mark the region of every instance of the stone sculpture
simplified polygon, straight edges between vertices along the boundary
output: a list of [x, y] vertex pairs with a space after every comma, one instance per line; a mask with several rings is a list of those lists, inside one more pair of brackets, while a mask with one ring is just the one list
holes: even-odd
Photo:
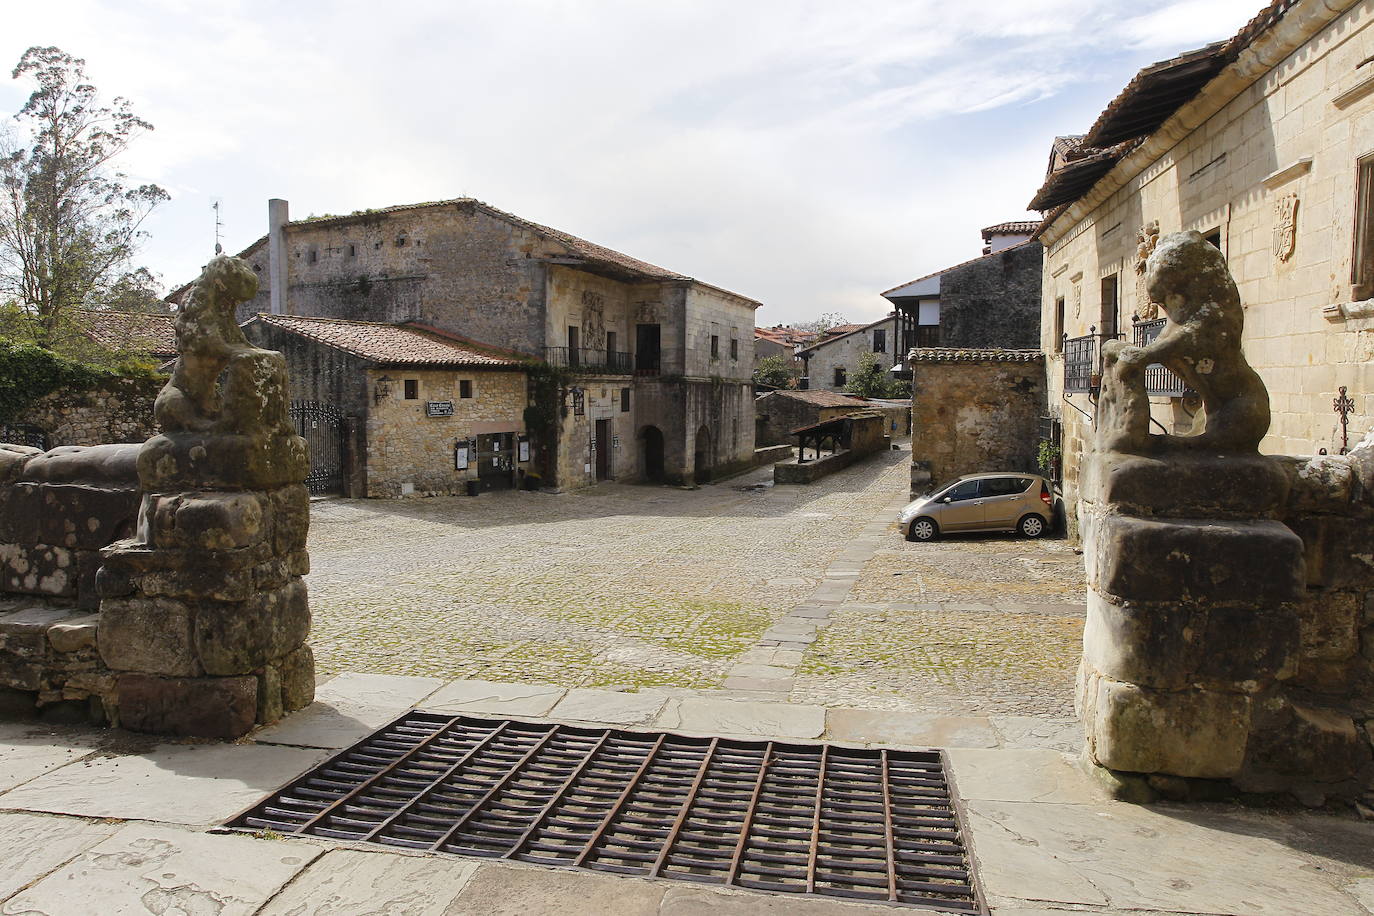
[[[1293, 517], [1289, 493], [1296, 471], [1256, 450], [1270, 423], [1267, 392], [1240, 349], [1244, 311], [1222, 255], [1195, 231], [1164, 236], [1148, 259], [1146, 278], [1150, 296], [1164, 308], [1169, 322], [1154, 342], [1141, 348], [1113, 341], [1103, 347], [1103, 376], [1092, 447], [1081, 477], [1079, 516], [1085, 541], [1088, 611], [1076, 701], [1085, 728], [1087, 760], [1125, 796], [1139, 798], [1158, 792], [1178, 797], [1205, 796], [1221, 787], [1251, 791], [1292, 791], [1307, 799], [1358, 792], [1370, 773], [1370, 752], [1348, 712], [1325, 707], [1291, 688], [1316, 669], [1303, 653], [1321, 627], [1308, 619], [1321, 608], [1307, 601], [1304, 541], [1280, 520]], [[1194, 437], [1152, 433], [1144, 369], [1155, 362], [1173, 370], [1200, 395], [1206, 414], [1205, 430]], [[1313, 765], [1313, 748], [1339, 764], [1324, 768]]]
[[306, 443], [293, 432], [287, 413], [287, 378], [283, 355], [251, 346], [234, 322], [235, 306], [256, 294], [257, 278], [245, 262], [221, 255], [208, 264], [175, 324], [180, 355], [171, 378], [157, 398], [155, 411], [163, 432], [140, 447], [137, 469], [143, 494], [135, 537], [108, 547], [96, 584], [101, 597], [98, 645], [106, 665], [118, 675], [117, 698], [121, 724], [136, 730], [232, 739], [313, 699], [313, 658], [305, 640], [310, 625], [306, 593], [308, 508]]

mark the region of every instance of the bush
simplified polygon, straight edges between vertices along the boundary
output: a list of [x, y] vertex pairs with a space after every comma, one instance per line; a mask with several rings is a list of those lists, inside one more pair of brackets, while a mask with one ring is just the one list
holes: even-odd
[[83, 364], [31, 343], [0, 339], [0, 421], [10, 420], [47, 394], [63, 389], [85, 391], [117, 378], [130, 377], [156, 377], [157, 373], [144, 364], [123, 364], [118, 369]]

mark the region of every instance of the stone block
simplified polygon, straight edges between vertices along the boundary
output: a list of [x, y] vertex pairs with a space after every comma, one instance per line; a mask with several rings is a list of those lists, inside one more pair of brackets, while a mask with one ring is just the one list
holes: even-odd
[[46, 633], [47, 639], [54, 650], [60, 653], [72, 653], [85, 649], [93, 649], [96, 645], [96, 636], [99, 616], [94, 614], [64, 619], [48, 627]]
[[253, 568], [220, 567], [209, 564], [199, 564], [192, 568], [159, 570], [142, 575], [139, 583], [140, 589], [146, 595], [233, 602], [249, 600], [258, 590]]
[[30, 594], [48, 595], [58, 597], [72, 597], [76, 595], [78, 580], [78, 571], [73, 550], [59, 546], [44, 544], [21, 544], [0, 542], [0, 590]]
[[1349, 716], [1336, 710], [1294, 703], [1281, 697], [1275, 697], [1257, 707], [1253, 731], [1246, 753], [1244, 768], [1234, 782], [1244, 791], [1275, 792], [1324, 785], [1325, 791], [1353, 796], [1363, 790], [1372, 768], [1371, 750], [1366, 737]]
[[1354, 493], [1355, 475], [1349, 459], [1342, 456], [1325, 456], [1305, 457], [1276, 456], [1272, 458], [1289, 480], [1290, 488], [1285, 514], [1307, 513], [1348, 514]]
[[21, 482], [11, 486], [9, 510], [17, 516], [15, 526], [23, 524], [30, 543], [48, 543], [66, 547], [96, 550], [133, 533], [141, 496], [136, 489], [117, 489], [77, 483], [49, 483]]
[[90, 446], [71, 446], [55, 448], [34, 456], [25, 466], [20, 480], [52, 484], [79, 483], [119, 488], [138, 488], [137, 459], [142, 443], [121, 443]]
[[196, 492], [154, 496], [150, 501], [151, 543], [154, 547], [220, 550], [233, 550], [250, 546], [261, 539], [270, 523], [270, 518], [265, 518], [264, 501], [258, 494], [243, 492]]
[[287, 654], [301, 645], [308, 634], [310, 619], [305, 582], [296, 580], [286, 586], [273, 591], [258, 593], [243, 602], [200, 602], [195, 606], [193, 636], [196, 653], [206, 673], [217, 675], [248, 674]]
[[278, 554], [287, 554], [305, 549], [309, 526], [309, 491], [304, 485], [297, 484], [272, 490], [268, 495], [271, 507], [273, 549]]
[[1268, 457], [1260, 456], [1171, 453], [1166, 461], [1153, 457], [1101, 453], [1084, 462], [1080, 491], [1086, 498], [1134, 515], [1175, 518], [1253, 519], [1274, 517], [1286, 502], [1290, 480], [1282, 467]]
[[100, 597], [97, 586], [99, 571], [103, 563], [102, 554], [97, 550], [81, 549], [76, 551], [77, 569], [77, 605], [81, 610], [94, 611], [98, 609]]
[[276, 663], [280, 676], [283, 709], [286, 713], [308, 707], [315, 700], [315, 685], [316, 681], [313, 651], [308, 644], [303, 644]]
[[101, 657], [107, 666], [116, 671], [127, 671], [178, 677], [194, 677], [203, 673], [193, 651], [191, 610], [186, 604], [178, 600], [165, 598], [122, 598], [103, 600], [96, 638]]
[[178, 432], [155, 436], [143, 444], [138, 457], [139, 477], [146, 492], [173, 492], [197, 489], [233, 491], [262, 491], [300, 483], [309, 471], [305, 440], [295, 435], [237, 435]]
[[1134, 601], [1183, 602], [1233, 601], [1239, 598], [1258, 604], [1298, 601], [1303, 595], [1302, 541], [1280, 522], [1207, 519], [1153, 519], [1114, 515], [1096, 521], [1093, 542], [1086, 547], [1095, 554], [1088, 585], [1103, 594]]
[[1198, 689], [1163, 691], [1119, 682], [1093, 673], [1085, 686], [1083, 715], [1088, 746], [1094, 761], [1110, 769], [1138, 773], [1158, 773], [1197, 778], [1229, 778], [1241, 770], [1250, 728], [1251, 700], [1245, 695]]
[[1363, 596], [1357, 592], [1325, 589], [1310, 589], [1298, 606], [1301, 631], [1303, 661], [1341, 661], [1352, 657], [1359, 651], [1359, 631], [1362, 615]]
[[42, 450], [32, 447], [6, 443], [0, 443], [0, 487], [22, 478], [26, 465], [34, 458], [42, 454]]
[[280, 672], [273, 665], [267, 665], [257, 676], [257, 704], [256, 723], [261, 724], [271, 723], [280, 719], [284, 712], [282, 700], [282, 689]]
[[132, 731], [216, 739], [235, 739], [245, 734], [254, 727], [257, 711], [257, 680], [254, 676], [195, 678], [165, 678], [141, 674], [126, 674], [119, 677], [117, 691], [121, 724]]

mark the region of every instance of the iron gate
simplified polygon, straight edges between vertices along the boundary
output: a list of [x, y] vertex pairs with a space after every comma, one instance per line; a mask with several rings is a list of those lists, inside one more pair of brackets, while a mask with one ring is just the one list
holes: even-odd
[[39, 427], [23, 424], [0, 424], [0, 442], [10, 444], [27, 446], [47, 450], [48, 446], [48, 440], [47, 433]]
[[297, 433], [307, 441], [310, 466], [305, 482], [311, 493], [321, 493], [341, 490], [343, 482], [342, 442], [343, 417], [339, 410], [331, 404], [309, 400], [293, 400], [288, 412]]

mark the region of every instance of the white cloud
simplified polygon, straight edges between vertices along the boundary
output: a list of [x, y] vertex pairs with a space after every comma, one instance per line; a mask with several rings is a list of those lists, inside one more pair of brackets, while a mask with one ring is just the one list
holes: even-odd
[[[171, 188], [176, 199], [152, 220], [144, 259], [174, 282], [191, 277], [211, 248], [214, 198], [225, 200], [226, 246], [233, 250], [262, 234], [267, 197], [287, 197], [296, 216], [471, 194], [514, 212], [764, 300], [760, 321], [791, 320], [839, 309], [855, 319], [877, 317], [886, 306], [878, 291], [978, 253], [978, 227], [1016, 217], [1041, 180], [1046, 148], [1054, 134], [1084, 129], [1139, 65], [1235, 32], [1257, 0], [1199, 0], [1154, 4], [1113, 0], [987, 0], [974, 7], [937, 0], [828, 2], [689, 0], [511, 0], [501, 3], [418, 0], [386, 8], [356, 0], [283, 4], [245, 0], [208, 5], [192, 0], [73, 0], [10, 10], [0, 44], [0, 64], [15, 60], [28, 44], [56, 44], [88, 60], [93, 81], [110, 94], [126, 94], [158, 130], [140, 140], [128, 162], [133, 172]], [[24, 90], [0, 79], [0, 110], [17, 110]], [[1093, 98], [1065, 91], [1093, 80]]]

